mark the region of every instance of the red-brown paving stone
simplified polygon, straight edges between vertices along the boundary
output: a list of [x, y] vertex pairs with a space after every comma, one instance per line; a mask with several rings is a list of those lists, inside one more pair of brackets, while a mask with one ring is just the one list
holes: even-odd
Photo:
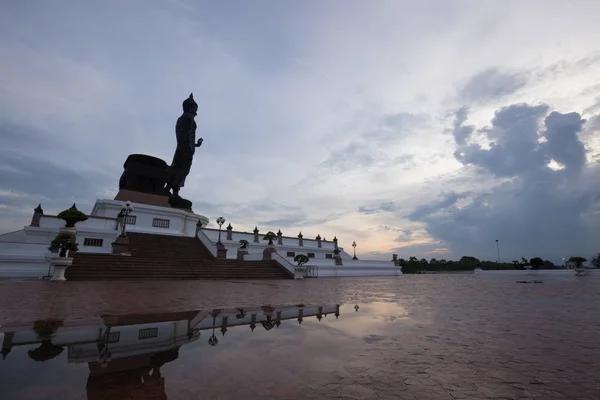
[[[382, 330], [367, 319], [362, 326], [347, 329], [359, 329], [363, 340], [351, 342], [341, 334], [335, 360], [329, 364], [311, 366], [311, 371], [299, 368], [275, 347], [267, 356], [244, 360], [244, 353], [236, 354], [236, 363], [224, 356], [205, 369], [200, 392], [189, 375], [171, 377], [166, 384], [169, 398], [186, 399], [207, 398], [264, 399], [275, 398], [420, 399], [600, 399], [600, 274], [583, 277], [535, 277], [544, 283], [519, 284], [510, 276], [440, 275], [405, 276], [397, 278], [369, 278], [315, 279], [298, 281], [228, 282], [189, 281], [139, 282], [76, 282], [58, 283], [42, 282], [0, 282], [0, 325], [56, 317], [65, 320], [92, 318], [100, 314], [118, 314], [179, 311], [208, 308], [243, 307], [265, 305], [336, 303], [353, 305], [358, 304], [364, 309], [381, 309], [381, 315], [398, 326], [397, 331]], [[254, 364], [252, 376], [244, 367], [244, 361]], [[394, 305], [396, 311], [385, 313], [385, 303]], [[300, 351], [296, 357], [309, 357]]]

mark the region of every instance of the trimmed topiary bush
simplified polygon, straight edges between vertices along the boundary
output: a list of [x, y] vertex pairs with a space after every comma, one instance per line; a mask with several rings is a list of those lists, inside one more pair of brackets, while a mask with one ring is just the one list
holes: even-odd
[[269, 241], [268, 243], [269, 245], [273, 245], [273, 240], [277, 239], [277, 235], [274, 232], [270, 231], [264, 236], [263, 240], [267, 240]]
[[52, 241], [48, 249], [52, 251], [58, 250], [61, 257], [65, 257], [67, 251], [78, 251], [78, 243], [74, 242], [70, 234], [66, 233], [59, 233]]
[[88, 216], [84, 213], [78, 210], [77, 209], [74, 203], [72, 207], [59, 213], [56, 217], [63, 219], [66, 223], [65, 227], [74, 227], [76, 223], [87, 220]]
[[297, 262], [297, 265], [300, 266], [309, 262], [309, 257], [303, 254], [299, 254], [294, 257], [294, 262]]

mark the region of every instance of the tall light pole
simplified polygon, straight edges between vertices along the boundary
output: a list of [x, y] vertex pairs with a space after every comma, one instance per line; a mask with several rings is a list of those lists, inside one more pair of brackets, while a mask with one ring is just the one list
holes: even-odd
[[119, 218], [122, 218], [122, 228], [121, 235], [125, 235], [127, 218], [133, 211], [134, 210], [132, 205], [130, 201], [127, 201], [123, 207], [118, 215]]
[[497, 239], [495, 240], [497, 248], [498, 264], [500, 263], [500, 257], [499, 244], [499, 240]]
[[356, 256], [356, 247], [357, 245], [355, 241], [353, 241], [352, 246], [354, 250], [354, 253], [353, 260], [358, 260], [358, 258]]
[[226, 221], [225, 218], [222, 217], [218, 217], [216, 221], [219, 226], [219, 232], [217, 245], [222, 245], [221, 240], [221, 228], [222, 226], [225, 222]]

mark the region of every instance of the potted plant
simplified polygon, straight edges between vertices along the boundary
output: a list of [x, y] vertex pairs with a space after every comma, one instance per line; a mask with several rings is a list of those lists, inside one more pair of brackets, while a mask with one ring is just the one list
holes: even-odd
[[574, 264], [575, 266], [575, 271], [577, 276], [580, 276], [585, 275], [585, 269], [583, 266], [583, 262], [584, 264], [587, 260], [586, 258], [577, 256], [573, 256], [569, 258], [569, 262]]
[[308, 256], [303, 254], [299, 254], [294, 257], [294, 262], [298, 264], [295, 268], [294, 278], [297, 279], [303, 279], [305, 274], [306, 268], [305, 264], [310, 260]]
[[250, 243], [246, 240], [243, 239], [239, 241], [240, 247], [237, 252], [237, 259], [239, 260], [243, 260], [245, 255], [249, 254], [248, 253], [248, 249], [247, 247], [249, 244]]
[[273, 240], [277, 239], [277, 235], [271, 231], [269, 231], [266, 235], [265, 233], [263, 240], [268, 240], [268, 245], [271, 246], [273, 245]]
[[305, 264], [310, 261], [309, 257], [303, 254], [299, 254], [294, 257], [294, 262], [296, 262], [298, 266]]
[[88, 219], [87, 215], [77, 209], [74, 203], [72, 207], [59, 213], [57, 216], [65, 221], [66, 223], [65, 227], [69, 228], [73, 228], [77, 222], [84, 221]]
[[67, 268], [72, 265], [73, 259], [72, 257], [68, 257], [70, 251], [78, 251], [78, 244], [73, 239], [71, 234], [60, 232], [51, 243], [48, 249], [52, 252], [59, 254], [55, 257], [51, 257], [50, 263], [53, 268], [53, 275], [51, 279], [53, 281], [62, 281], [66, 280], [64, 274]]
[[277, 235], [271, 231], [270, 231], [264, 236], [263, 240], [268, 240], [268, 244], [263, 251], [263, 259], [272, 259], [271, 254], [275, 252], [276, 252], [275, 246], [273, 244], [273, 240], [277, 239]]

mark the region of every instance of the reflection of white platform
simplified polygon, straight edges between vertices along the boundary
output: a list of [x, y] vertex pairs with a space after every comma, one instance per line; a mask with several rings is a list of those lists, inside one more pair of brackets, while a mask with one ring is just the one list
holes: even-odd
[[[237, 309], [190, 311], [183, 320], [181, 314], [173, 317], [178, 319], [170, 321], [162, 314], [158, 314], [155, 320], [151, 314], [144, 315], [143, 323], [127, 324], [128, 316], [120, 317], [117, 325], [111, 326], [110, 332], [113, 340], [108, 343], [112, 359], [168, 350], [196, 340], [202, 335], [208, 338], [212, 333], [213, 326], [219, 332], [235, 326], [249, 325], [252, 332], [258, 325], [268, 330], [273, 328], [283, 321], [294, 320], [300, 324], [304, 318], [315, 317], [319, 320], [328, 315], [339, 316], [340, 306], [335, 304], [302, 307], [294, 306], [245, 308], [243, 314]], [[103, 322], [79, 325], [68, 323], [57, 329], [51, 340], [54, 345], [68, 347], [68, 361], [74, 363], [99, 361], [99, 345], [102, 341], [112, 317], [105, 317]], [[11, 347], [36, 344], [43, 342], [34, 330], [33, 322], [24, 326], [15, 326], [5, 325], [0, 328], [3, 338], [2, 348], [10, 352]], [[141, 332], [150, 332], [152, 337], [144, 337]]]

